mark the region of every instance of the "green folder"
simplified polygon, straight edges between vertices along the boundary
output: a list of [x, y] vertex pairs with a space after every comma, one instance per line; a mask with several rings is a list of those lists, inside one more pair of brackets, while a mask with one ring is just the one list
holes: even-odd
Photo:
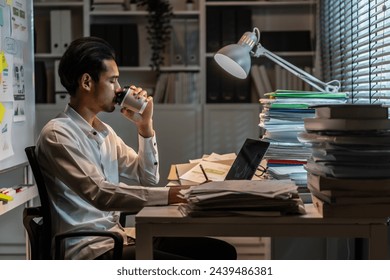
[[278, 90], [276, 91], [271, 93], [265, 94], [271, 97], [278, 98], [323, 98], [327, 99], [342, 98], [346, 98], [348, 97], [346, 93], [341, 93], [321, 92], [307, 91], [287, 90]]

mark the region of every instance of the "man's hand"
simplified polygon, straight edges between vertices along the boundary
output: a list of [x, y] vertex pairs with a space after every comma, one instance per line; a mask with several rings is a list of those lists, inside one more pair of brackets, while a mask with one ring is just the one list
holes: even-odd
[[168, 198], [168, 204], [183, 203], [187, 203], [187, 200], [180, 197], [179, 198], [180, 192], [180, 190], [189, 188], [188, 186], [184, 187], [180, 186], [173, 186], [171, 187], [170, 188]]
[[152, 117], [153, 119], [153, 99], [151, 96], [147, 96], [147, 92], [139, 87], [131, 86], [131, 87], [137, 95], [141, 97], [145, 97], [148, 103], [143, 113], [142, 114], [136, 113], [126, 108], [125, 107], [121, 109], [121, 113], [127, 118], [133, 122], [134, 122], [137, 127], [139, 134], [145, 138], [152, 137], [154, 135], [153, 122]]

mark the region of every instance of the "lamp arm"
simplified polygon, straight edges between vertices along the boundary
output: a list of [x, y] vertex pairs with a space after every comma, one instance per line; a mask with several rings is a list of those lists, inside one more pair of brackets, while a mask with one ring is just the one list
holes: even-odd
[[[266, 49], [260, 44], [258, 44], [255, 52], [251, 52], [254, 57], [258, 57], [262, 55], [268, 58], [277, 64], [281, 66], [293, 74], [312, 86], [318, 90], [322, 92], [338, 92], [340, 86], [340, 82], [335, 80], [330, 82], [326, 83], [313, 76], [292, 64], [271, 52]], [[334, 84], [337, 83], [337, 85]]]

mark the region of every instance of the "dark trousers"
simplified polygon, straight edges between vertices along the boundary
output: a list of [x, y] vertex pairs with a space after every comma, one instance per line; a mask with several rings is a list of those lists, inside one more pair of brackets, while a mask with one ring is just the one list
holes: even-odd
[[[218, 239], [205, 237], [160, 237], [154, 239], [154, 248], [153, 255], [155, 260], [187, 260], [185, 259], [194, 260], [234, 260], [238, 258], [234, 246], [224, 241]], [[135, 245], [129, 245], [124, 247], [123, 252], [123, 259], [135, 259]], [[113, 249], [95, 259], [105, 260], [112, 259]]]

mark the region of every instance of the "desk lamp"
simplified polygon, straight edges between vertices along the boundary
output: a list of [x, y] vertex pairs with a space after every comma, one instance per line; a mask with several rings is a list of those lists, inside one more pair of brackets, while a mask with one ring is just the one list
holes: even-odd
[[237, 43], [228, 45], [220, 49], [214, 56], [214, 58], [219, 65], [226, 71], [237, 78], [244, 79], [247, 77], [251, 67], [251, 56], [255, 57], [259, 57], [262, 55], [268, 58], [309, 84], [321, 92], [338, 92], [341, 83], [337, 80], [334, 80], [327, 83], [323, 82], [271, 52], [264, 48], [260, 43], [260, 33], [259, 29], [255, 27], [252, 32], [246, 32]]

